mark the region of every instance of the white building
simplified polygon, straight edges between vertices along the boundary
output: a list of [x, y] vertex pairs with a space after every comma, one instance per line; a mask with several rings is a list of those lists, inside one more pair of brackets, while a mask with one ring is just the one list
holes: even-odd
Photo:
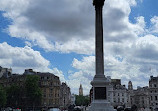
[[127, 106], [128, 96], [127, 90], [125, 86], [126, 85], [121, 85], [121, 80], [119, 79], [111, 79], [111, 86], [112, 86], [108, 92], [108, 100], [112, 105], [113, 106], [115, 107], [120, 106], [125, 106], [126, 107]]
[[71, 97], [71, 105], [75, 105], [75, 101], [76, 99], [74, 94], [72, 94]]

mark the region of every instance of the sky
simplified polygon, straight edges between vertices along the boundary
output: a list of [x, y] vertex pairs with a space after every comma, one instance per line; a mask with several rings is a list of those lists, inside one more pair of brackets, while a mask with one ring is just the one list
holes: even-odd
[[[84, 95], [89, 94], [89, 90], [91, 87], [90, 83], [95, 75], [95, 11], [91, 0], [0, 0], [0, 66], [13, 69], [13, 73], [23, 74], [24, 70], [29, 68], [39, 72], [49, 72], [59, 76], [62, 82], [66, 82], [71, 89], [71, 92], [77, 94], [80, 84], [82, 84], [84, 90], [83, 91]], [[127, 85], [131, 80], [135, 89], [138, 86], [147, 86], [151, 75], [158, 76], [158, 13], [157, 0], [106, 0], [103, 9], [104, 55], [104, 68], [106, 76], [111, 76], [112, 79], [121, 79], [121, 83]]]

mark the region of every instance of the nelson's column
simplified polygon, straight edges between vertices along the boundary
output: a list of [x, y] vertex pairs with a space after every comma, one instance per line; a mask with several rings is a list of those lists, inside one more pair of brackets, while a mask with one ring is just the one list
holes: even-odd
[[93, 0], [93, 4], [95, 7], [95, 49], [96, 47], [95, 51], [96, 67], [95, 66], [96, 73], [92, 82], [91, 83], [92, 87], [93, 85], [93, 99], [91, 105], [89, 109], [89, 111], [116, 111], [111, 105], [108, 101], [107, 98], [108, 94], [107, 94], [110, 87], [109, 83], [104, 74], [104, 61], [103, 44], [103, 25], [102, 14], [102, 10], [104, 3], [105, 0]]

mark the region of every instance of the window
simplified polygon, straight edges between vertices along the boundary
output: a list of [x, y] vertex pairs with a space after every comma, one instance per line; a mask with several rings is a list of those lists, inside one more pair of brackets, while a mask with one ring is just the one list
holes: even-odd
[[52, 87], [53, 83], [53, 82], [51, 82], [50, 84]]
[[122, 102], [124, 103], [124, 98], [122, 98]]
[[157, 87], [156, 83], [155, 85], [154, 83], [154, 87]]
[[52, 101], [53, 100], [49, 99], [49, 105], [52, 105]]
[[45, 77], [41, 77], [41, 80], [45, 79], [43, 78]]
[[118, 98], [118, 102], [120, 102], [120, 98]]
[[44, 88], [43, 91], [44, 92], [46, 93], [46, 88]]
[[51, 87], [50, 92], [51, 93], [53, 93], [53, 89]]
[[151, 99], [152, 101], [152, 97], [151, 95]]
[[157, 100], [157, 96], [155, 96], [155, 100]]
[[114, 97], [114, 102], [116, 102], [116, 99]]
[[44, 94], [43, 97], [46, 97], [46, 94]]

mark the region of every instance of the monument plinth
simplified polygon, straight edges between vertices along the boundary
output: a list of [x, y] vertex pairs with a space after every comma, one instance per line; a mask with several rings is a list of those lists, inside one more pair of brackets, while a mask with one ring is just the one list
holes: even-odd
[[107, 98], [108, 94], [107, 96], [108, 91], [110, 88], [109, 82], [106, 78], [104, 74], [104, 58], [103, 41], [103, 23], [102, 14], [102, 10], [104, 3], [105, 0], [93, 0], [93, 4], [95, 7], [95, 39], [95, 51], [96, 67], [95, 66], [96, 73], [92, 82], [91, 83], [92, 87], [93, 85], [93, 99], [91, 104], [91, 108], [90, 106], [89, 111], [115, 111], [109, 102], [108, 102]]

